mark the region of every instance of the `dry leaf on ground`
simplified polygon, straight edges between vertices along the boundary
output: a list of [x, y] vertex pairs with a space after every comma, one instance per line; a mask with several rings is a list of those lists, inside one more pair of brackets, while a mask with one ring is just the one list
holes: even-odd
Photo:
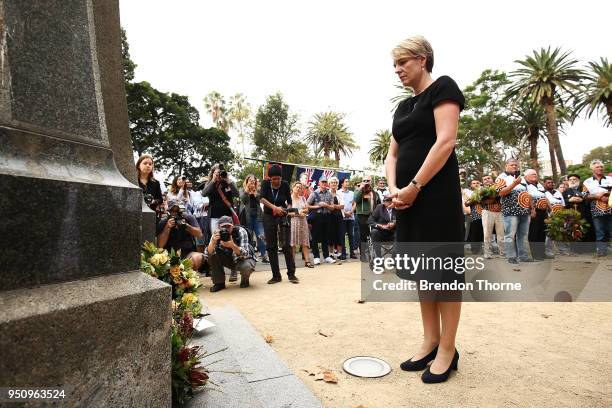
[[274, 339], [273, 338], [271, 335], [266, 335], [264, 338], [266, 342], [267, 343], [269, 344], [273, 342]]
[[319, 329], [318, 334], [324, 337], [332, 337], [334, 333], [332, 332], [320, 330]]
[[363, 300], [355, 300], [356, 303], [361, 304], [365, 303], [365, 301]]
[[323, 374], [324, 378], [323, 379], [324, 381], [330, 383], [334, 383], [334, 384], [338, 383], [338, 380], [336, 376], [333, 372], [329, 371], [325, 371]]

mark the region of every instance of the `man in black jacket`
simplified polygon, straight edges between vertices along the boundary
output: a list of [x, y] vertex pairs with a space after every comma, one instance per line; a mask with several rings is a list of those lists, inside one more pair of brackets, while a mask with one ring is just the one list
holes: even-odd
[[396, 216], [395, 209], [391, 208], [392, 198], [387, 195], [385, 195], [382, 204], [378, 204], [374, 210], [370, 215], [368, 221], [368, 225], [372, 228], [370, 234], [376, 256], [381, 257], [381, 242], [390, 242], [394, 241], [396, 223], [395, 225]]

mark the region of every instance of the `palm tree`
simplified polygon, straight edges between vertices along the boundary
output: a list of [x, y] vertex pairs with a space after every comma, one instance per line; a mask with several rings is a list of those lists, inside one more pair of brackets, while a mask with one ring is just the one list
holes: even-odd
[[241, 93], [238, 93], [230, 98], [229, 105], [229, 117], [232, 127], [237, 128], [239, 140], [242, 145], [242, 155], [245, 156], [245, 128], [251, 125], [251, 108], [249, 104]]
[[372, 146], [369, 151], [369, 156], [371, 163], [376, 164], [383, 164], [386, 158], [391, 140], [392, 135], [391, 131], [386, 129], [384, 130], [380, 130], [375, 133], [374, 137], [371, 141]]
[[209, 114], [211, 114], [212, 119], [215, 126], [220, 129], [227, 133], [231, 125], [231, 121], [228, 116], [228, 111], [224, 97], [220, 93], [216, 91], [212, 91], [203, 99], [205, 108]]
[[[543, 132], [546, 122], [544, 111], [541, 106], [529, 101], [524, 101], [514, 107], [512, 113], [521, 125], [518, 131], [526, 140], [529, 143], [530, 149], [529, 159], [530, 163], [530, 167], [539, 172], [538, 155], [538, 139], [545, 136]], [[555, 154], [554, 156], [554, 150], [550, 150], [551, 164], [553, 171], [553, 178], [557, 179]], [[552, 149], [550, 142], [548, 147]]]
[[511, 72], [510, 77], [515, 78], [515, 82], [508, 90], [509, 95], [515, 97], [520, 101], [530, 100], [542, 106], [545, 110], [547, 133], [548, 137], [556, 154], [560, 169], [562, 174], [567, 174], [567, 169], [559, 139], [555, 107], [567, 93], [573, 95], [573, 91], [580, 91], [580, 81], [585, 78], [584, 72], [576, 67], [577, 61], [569, 58], [570, 52], [561, 53], [560, 47], [551, 52], [550, 47], [546, 49], [542, 48], [538, 51], [533, 50], [533, 56], [526, 56], [525, 60], [514, 61], [524, 67]]
[[344, 115], [340, 113], [330, 111], [321, 113], [314, 115], [313, 119], [309, 124], [306, 141], [314, 147], [316, 154], [323, 153], [324, 158], [330, 158], [330, 153], [334, 153], [336, 163], [339, 164], [341, 154], [349, 156], [357, 146], [351, 134], [346, 125], [342, 122]]
[[392, 110], [392, 112], [396, 112], [395, 111], [401, 102], [406, 99], [413, 96], [414, 93], [411, 88], [406, 87], [400, 82], [396, 84], [395, 83], [394, 87], [399, 90], [399, 94], [398, 94], [390, 99], [392, 100], [390, 100], [393, 105]]
[[582, 110], [586, 108], [587, 117], [591, 117], [594, 111], [601, 111], [601, 113], [606, 115], [605, 126], [612, 126], [612, 66], [607, 59], [602, 57], [600, 62], [589, 62], [590, 70], [585, 87], [585, 91], [583, 95], [579, 100], [578, 105], [578, 111]]

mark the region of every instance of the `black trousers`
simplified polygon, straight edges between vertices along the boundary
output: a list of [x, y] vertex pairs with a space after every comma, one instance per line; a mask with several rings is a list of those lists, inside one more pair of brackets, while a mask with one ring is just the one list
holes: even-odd
[[484, 239], [484, 234], [482, 222], [482, 218], [477, 220], [472, 220], [470, 224], [468, 242], [470, 242], [470, 246], [472, 254], [479, 253], [482, 247]]
[[294, 257], [291, 250], [290, 241], [290, 226], [280, 226], [280, 218], [274, 216], [270, 214], [263, 214], [263, 225], [266, 244], [266, 248], [272, 271], [273, 277], [277, 278], [281, 277], [278, 257], [279, 235], [280, 235], [283, 252], [286, 263], [288, 276], [294, 275], [296, 269]]
[[242, 259], [237, 262], [234, 261], [232, 254], [228, 253], [217, 252], [209, 256], [208, 262], [209, 262], [213, 284], [225, 284], [225, 274], [224, 267], [239, 271], [242, 279], [247, 280], [255, 267], [255, 259]]
[[536, 217], [530, 220], [528, 239], [531, 251], [531, 254], [534, 259], [545, 259], [545, 243], [546, 233], [544, 220], [546, 219], [547, 215], [546, 210], [542, 210], [536, 209]]
[[[354, 241], [354, 223], [355, 221], [351, 219], [345, 219], [343, 220], [345, 227], [345, 232], [348, 236], [349, 242], [349, 250], [350, 254], [352, 254], [354, 250], [355, 246]], [[342, 242], [342, 255], [345, 256], [347, 255], [346, 247], [345, 243], [345, 239], [343, 239]]]
[[317, 214], [314, 218], [312, 224], [312, 243], [311, 247], [314, 258], [320, 258], [319, 243], [321, 244], [323, 254], [323, 258], [329, 257], [329, 250], [328, 246], [331, 239], [331, 235], [333, 232], [333, 228], [331, 214]]
[[381, 242], [393, 242], [395, 238], [395, 231], [393, 230], [390, 231], [377, 229], [375, 228], [370, 232], [372, 243], [376, 257], [381, 257]]

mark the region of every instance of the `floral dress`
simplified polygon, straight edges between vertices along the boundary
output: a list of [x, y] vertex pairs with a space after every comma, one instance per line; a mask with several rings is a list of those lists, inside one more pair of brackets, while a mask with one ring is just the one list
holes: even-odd
[[[299, 245], [304, 246], [309, 246], [310, 239], [308, 226], [306, 217], [293, 216], [291, 219], [291, 247]], [[307, 207], [307, 203], [305, 198], [301, 196], [298, 201], [292, 201], [292, 207], [300, 210]]]

